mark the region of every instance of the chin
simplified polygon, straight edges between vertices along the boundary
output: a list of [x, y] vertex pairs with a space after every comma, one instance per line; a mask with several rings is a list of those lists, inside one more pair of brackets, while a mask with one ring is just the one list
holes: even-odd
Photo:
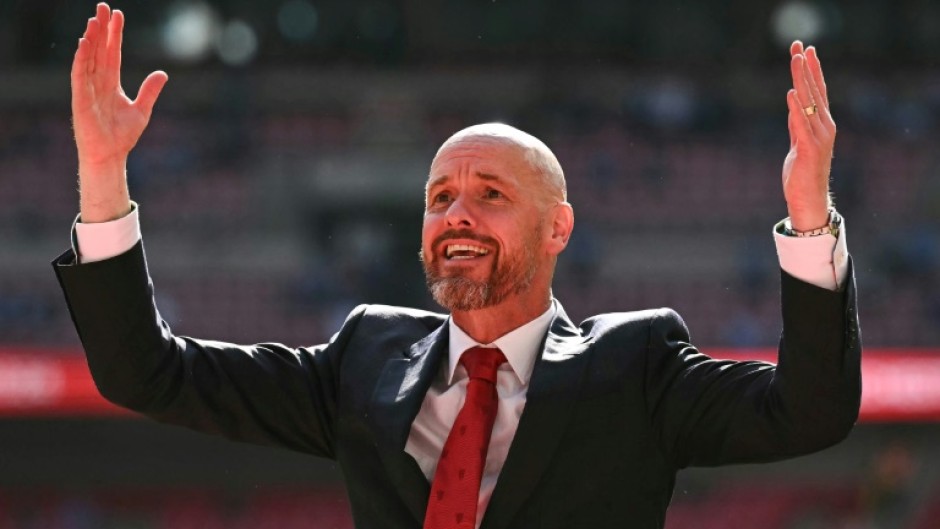
[[492, 289], [488, 283], [476, 281], [463, 277], [450, 277], [448, 278], [437, 278], [428, 280], [428, 287], [435, 301], [443, 307], [450, 311], [464, 311], [479, 310], [493, 305], [491, 298]]

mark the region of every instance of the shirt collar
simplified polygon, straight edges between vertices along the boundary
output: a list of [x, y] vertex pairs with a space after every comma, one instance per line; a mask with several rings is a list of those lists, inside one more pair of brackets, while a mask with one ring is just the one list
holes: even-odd
[[548, 309], [538, 317], [500, 337], [489, 344], [481, 344], [477, 342], [466, 333], [454, 322], [453, 318], [449, 318], [449, 362], [447, 376], [447, 385], [452, 384], [455, 372], [462, 354], [467, 350], [475, 346], [492, 347], [498, 347], [503, 353], [516, 376], [525, 386], [530, 379], [541, 344], [556, 313], [556, 307], [553, 300]]

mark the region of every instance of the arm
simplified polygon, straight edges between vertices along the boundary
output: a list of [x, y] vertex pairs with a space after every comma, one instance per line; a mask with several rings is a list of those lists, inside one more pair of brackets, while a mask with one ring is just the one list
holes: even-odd
[[330, 344], [308, 349], [291, 349], [279, 344], [237, 345], [175, 336], [160, 316], [153, 299], [153, 287], [147, 269], [137, 221], [129, 199], [125, 171], [127, 157], [149, 121], [153, 105], [167, 78], [163, 72], [153, 72], [144, 82], [136, 101], [129, 100], [121, 90], [119, 78], [123, 15], [99, 3], [96, 16], [89, 20], [75, 56], [72, 72], [72, 106], [78, 156], [81, 194], [81, 215], [75, 233], [88, 255], [79, 259], [75, 251], [66, 252], [53, 263], [86, 354], [96, 384], [104, 398], [162, 421], [243, 441], [281, 446], [332, 458], [337, 382], [342, 351], [361, 314], [355, 313]]
[[[650, 323], [646, 385], [651, 420], [666, 454], [677, 467], [765, 461], [804, 454], [830, 446], [846, 436], [857, 418], [861, 394], [859, 337], [854, 280], [843, 233], [837, 239], [826, 234], [817, 238], [791, 239], [781, 235], [776, 238], [781, 261], [783, 329], [777, 366], [758, 362], [717, 361], [700, 354], [689, 342], [689, 333], [677, 313], [664, 311]], [[790, 149], [783, 166], [783, 189], [793, 230], [808, 231], [827, 225], [830, 206], [829, 178], [835, 130], [819, 60], [814, 47], [804, 51], [802, 44], [796, 41], [791, 48], [791, 70], [794, 86], [787, 94]]]
[[[788, 118], [790, 148], [783, 165], [782, 178], [783, 190], [792, 229], [801, 232], [811, 232], [828, 224], [833, 203], [829, 190], [829, 183], [836, 128], [830, 109], [826, 85], [816, 49], [812, 46], [804, 50], [802, 42], [796, 41], [790, 47], [791, 58], [790, 65], [793, 87], [787, 92]], [[785, 234], [780, 223], [775, 229], [775, 240], [782, 269], [794, 277], [823, 288], [834, 290], [841, 289], [847, 276], [848, 262], [844, 228], [837, 238], [827, 235], [808, 237], [797, 237]]]
[[777, 365], [755, 362], [717, 361], [699, 352], [690, 344], [688, 330], [677, 314], [670, 310], [661, 311], [651, 323], [647, 370], [647, 394], [652, 421], [665, 452], [676, 467], [772, 461], [813, 452], [830, 446], [844, 439], [857, 419], [861, 393], [860, 360], [861, 349], [855, 300], [855, 287], [850, 264], [848, 277], [843, 291], [835, 292], [808, 284], [782, 273], [782, 298], [784, 324]]
[[343, 352], [362, 315], [362, 310], [355, 311], [330, 343], [312, 348], [291, 349], [280, 344], [269, 343], [246, 346], [175, 336], [154, 305], [153, 286], [148, 273], [142, 243], [138, 242], [131, 250], [112, 259], [73, 267], [75, 255], [69, 250], [53, 263], [86, 354], [90, 370], [101, 394], [110, 401], [158, 420], [241, 441], [284, 447], [326, 457], [334, 457], [334, 426], [340, 365]]

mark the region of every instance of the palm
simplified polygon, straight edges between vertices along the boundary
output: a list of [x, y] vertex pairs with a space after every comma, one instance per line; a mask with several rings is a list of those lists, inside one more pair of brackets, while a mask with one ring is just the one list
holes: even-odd
[[104, 162], [120, 153], [129, 152], [136, 144], [148, 122], [148, 117], [142, 114], [120, 88], [108, 91], [102, 88], [103, 93], [98, 96], [98, 90], [93, 90], [93, 100], [82, 107], [73, 109], [76, 140], [84, 159], [89, 162]]

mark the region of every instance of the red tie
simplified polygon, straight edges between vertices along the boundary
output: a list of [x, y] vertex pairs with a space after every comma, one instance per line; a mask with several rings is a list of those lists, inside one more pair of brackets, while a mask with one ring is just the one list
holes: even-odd
[[489, 441], [497, 411], [496, 373], [499, 366], [507, 360], [498, 348], [473, 347], [462, 354], [460, 361], [470, 374], [465, 401], [453, 425], [443, 448], [434, 477], [423, 529], [475, 529], [479, 492]]

